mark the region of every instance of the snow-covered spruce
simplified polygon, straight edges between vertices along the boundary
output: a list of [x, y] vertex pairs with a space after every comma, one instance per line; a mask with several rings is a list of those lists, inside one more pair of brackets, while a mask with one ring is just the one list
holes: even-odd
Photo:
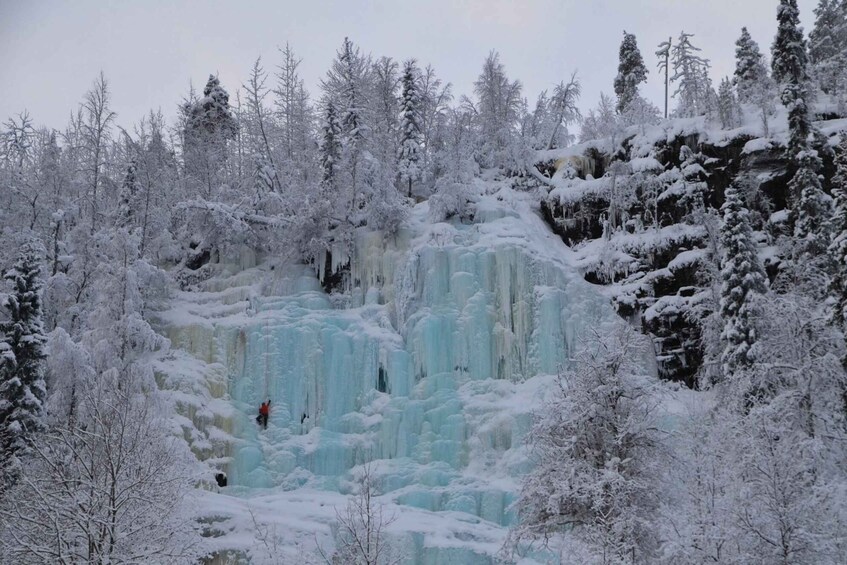
[[721, 290], [720, 311], [723, 321], [722, 340], [724, 344], [721, 359], [724, 376], [731, 379], [738, 371], [749, 369], [755, 360], [754, 347], [757, 339], [756, 312], [758, 297], [766, 292], [766, 278], [759, 259], [749, 220], [749, 213], [736, 186], [731, 184], [726, 191], [726, 200], [722, 207], [723, 221], [721, 228], [721, 244], [723, 255], [723, 263], [721, 273]]
[[566, 552], [571, 537], [585, 546], [590, 561], [600, 563], [642, 562], [655, 558], [656, 544], [655, 515], [659, 502], [655, 472], [661, 458], [661, 439], [656, 422], [657, 394], [649, 377], [643, 375], [639, 361], [644, 353], [644, 340], [625, 324], [619, 323], [610, 328], [596, 329], [583, 345], [574, 368], [559, 376], [545, 406], [538, 411], [529, 438], [534, 467], [524, 479], [520, 496], [516, 502], [521, 522], [511, 532], [507, 547], [518, 555], [534, 542], [548, 547], [552, 543], [559, 553]]
[[617, 109], [618, 113], [623, 114], [629, 109], [630, 105], [638, 94], [638, 85], [646, 81], [648, 72], [644, 64], [643, 59], [637, 45], [636, 35], [624, 31], [624, 37], [620, 46], [619, 57], [618, 74], [614, 81], [614, 90], [618, 98]]
[[831, 221], [832, 239], [828, 249], [835, 270], [831, 285], [831, 291], [835, 299], [835, 304], [833, 310], [833, 321], [843, 329], [847, 328], [847, 135], [840, 144], [840, 150], [836, 162], [836, 173], [832, 180], [834, 203], [834, 214]]
[[15, 462], [15, 455], [26, 450], [43, 426], [42, 420], [46, 395], [44, 368], [46, 338], [42, 321], [42, 289], [41, 264], [44, 250], [38, 242], [29, 242], [23, 246], [13, 267], [6, 271], [4, 278], [11, 283], [12, 291], [4, 300], [2, 306], [8, 310], [9, 319], [0, 322], [0, 452], [4, 460], [0, 467], [0, 478], [6, 478], [4, 473], [16, 474], [17, 470], [6, 467]]

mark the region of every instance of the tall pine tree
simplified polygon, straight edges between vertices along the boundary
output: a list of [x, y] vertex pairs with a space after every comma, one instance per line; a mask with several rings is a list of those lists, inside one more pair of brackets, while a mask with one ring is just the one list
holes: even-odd
[[235, 138], [238, 131], [238, 124], [229, 106], [229, 96], [216, 76], [210, 75], [203, 92], [204, 96], [198, 99], [190, 100], [183, 105], [182, 111], [184, 115], [183, 146], [185, 168], [189, 175], [196, 183], [202, 197], [209, 199], [217, 196], [216, 192], [223, 182], [228, 154], [227, 149], [227, 142]]
[[5, 274], [5, 279], [12, 284], [12, 292], [5, 300], [4, 306], [9, 311], [9, 320], [0, 323], [0, 453], [7, 458], [25, 447], [26, 439], [41, 428], [41, 419], [46, 392], [43, 363], [44, 363], [46, 338], [42, 324], [41, 273], [40, 263], [42, 255], [40, 245], [35, 243], [27, 243], [22, 247], [16, 262]]
[[336, 110], [333, 102], [330, 100], [326, 103], [324, 124], [322, 130], [322, 137], [320, 145], [320, 161], [322, 172], [322, 182], [324, 189], [333, 193], [337, 182], [338, 169], [341, 152], [341, 143], [339, 138], [341, 133], [341, 127], [338, 121]]
[[847, 87], [847, 0], [821, 0], [815, 10], [816, 19], [815, 24], [809, 36], [809, 59], [813, 66], [815, 76], [822, 90], [827, 93], [834, 94], [841, 88]]
[[738, 97], [741, 102], [750, 102], [756, 84], [766, 77], [767, 72], [759, 46], [751, 37], [746, 27], [742, 27], [741, 37], [736, 41], [736, 65], [733, 80], [738, 92]]
[[789, 151], [791, 156], [795, 157], [808, 148], [808, 138], [811, 131], [811, 122], [808, 111], [808, 82], [806, 44], [802, 29], [799, 25], [799, 12], [795, 0], [781, 0], [777, 11], [778, 29], [772, 48], [772, 66], [773, 78], [779, 84], [781, 101], [789, 110], [789, 124], [790, 130]]
[[773, 76], [779, 85], [781, 101], [788, 110], [789, 136], [788, 153], [796, 168], [796, 172], [790, 183], [793, 201], [794, 236], [799, 240], [798, 252], [819, 255], [826, 250], [825, 231], [827, 209], [825, 199], [817, 172], [821, 165], [820, 159], [810, 146], [809, 137], [813, 128], [808, 106], [809, 96], [806, 45], [799, 22], [799, 11], [795, 0], [781, 0], [777, 11], [778, 29], [772, 48], [772, 64]]
[[401, 133], [401, 139], [398, 151], [399, 168], [402, 181], [408, 183], [408, 196], [411, 198], [413, 183], [421, 178], [421, 171], [419, 165], [421, 151], [420, 100], [417, 79], [418, 72], [413, 58], [405, 63], [402, 81], [402, 104], [400, 129]]
[[619, 49], [619, 60], [618, 73], [614, 81], [614, 89], [618, 98], [617, 111], [621, 114], [625, 113], [629, 105], [638, 96], [638, 85], [646, 81], [648, 72], [637, 44], [635, 35], [624, 31], [624, 37]]
[[727, 187], [725, 203], [722, 207], [723, 219], [720, 235], [724, 256], [721, 274], [721, 294], [720, 307], [724, 325], [721, 337], [723, 344], [723, 352], [721, 358], [724, 376], [732, 377], [738, 371], [752, 366], [754, 360], [751, 350], [757, 338], [754, 323], [754, 310], [753, 299], [755, 293], [762, 294], [766, 292], [766, 278], [758, 256], [749, 220], [749, 213], [742, 199], [739, 189], [734, 184]]
[[833, 235], [829, 250], [833, 265], [835, 265], [835, 272], [831, 282], [831, 291], [836, 301], [833, 313], [833, 321], [843, 329], [847, 329], [847, 134], [842, 139], [836, 159], [836, 172], [832, 181], [832, 191], [835, 203], [835, 213], [831, 223]]

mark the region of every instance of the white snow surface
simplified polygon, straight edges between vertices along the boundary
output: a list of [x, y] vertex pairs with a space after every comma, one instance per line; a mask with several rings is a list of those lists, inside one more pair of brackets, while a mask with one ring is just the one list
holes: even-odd
[[[173, 354], [157, 363], [158, 378], [179, 409], [178, 423], [197, 454], [228, 475], [229, 486], [204, 493], [200, 511], [216, 534], [210, 540], [216, 550], [240, 552], [254, 563], [320, 561], [318, 548], [331, 553], [337, 512], [345, 507], [354, 471], [369, 462], [386, 514], [396, 516], [388, 534], [410, 563], [493, 563], [515, 518], [512, 505], [523, 473], [531, 466], [524, 440], [554, 374], [569, 363], [582, 331], [615, 318], [607, 296], [581, 278], [579, 264], [586, 261], [584, 249], [578, 258], [542, 221], [530, 195], [514, 192], [504, 185], [477, 202], [474, 223], [428, 223], [428, 203], [418, 204], [401, 232], [389, 238], [365, 229], [358, 234], [352, 272], [355, 283], [346, 308], [324, 292], [310, 267], [265, 259], [252, 269], [222, 269], [223, 274], [204, 283], [202, 291], [180, 293], [159, 321], [161, 330], [172, 342]], [[259, 430], [254, 420], [259, 404], [269, 397], [273, 402], [268, 430]]]

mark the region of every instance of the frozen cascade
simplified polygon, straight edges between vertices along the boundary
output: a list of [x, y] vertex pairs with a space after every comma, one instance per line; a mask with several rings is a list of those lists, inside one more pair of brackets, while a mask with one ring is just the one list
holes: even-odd
[[[208, 402], [228, 402], [229, 410], [218, 407], [218, 417], [197, 422], [195, 408], [186, 412], [206, 444], [227, 433], [233, 438], [219, 461], [226, 462], [232, 492], [244, 496], [311, 489], [347, 493], [350, 468], [374, 460], [380, 492], [397, 509], [419, 509], [454, 521], [453, 533], [439, 538], [420, 516], [392, 524], [392, 531], [401, 532], [413, 563], [489, 563], [514, 515], [508, 510], [521, 474], [528, 465], [522, 444], [541, 392], [559, 366], [566, 365], [581, 331], [613, 316], [609, 303], [568, 264], [569, 254], [526, 203], [516, 199], [507, 205], [491, 197], [480, 203], [475, 224], [426, 223], [426, 203], [418, 205], [408, 228], [391, 238], [366, 230], [358, 235], [351, 273], [353, 290], [346, 308], [335, 307], [338, 301], [324, 293], [309, 266], [278, 265], [271, 271], [272, 260], [209, 282], [204, 292], [183, 293], [162, 320], [174, 347], [184, 350], [218, 379], [226, 374], [226, 395], [217, 387]], [[258, 405], [267, 398], [274, 400], [268, 430], [259, 430], [254, 420]], [[179, 358], [161, 372], [178, 372], [185, 362]]]

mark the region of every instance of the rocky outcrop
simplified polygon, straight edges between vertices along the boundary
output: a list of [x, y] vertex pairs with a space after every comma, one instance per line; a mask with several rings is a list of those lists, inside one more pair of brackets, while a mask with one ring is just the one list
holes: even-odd
[[[772, 244], [780, 234], [790, 229], [788, 209], [790, 205], [789, 182], [794, 172], [784, 155], [784, 147], [774, 142], [743, 135], [717, 143], [702, 141], [700, 134], [682, 135], [654, 143], [645, 158], [643, 143], [635, 150], [633, 137], [626, 139], [614, 157], [596, 152], [584, 160], [603, 168], [603, 177], [566, 178], [541, 201], [541, 213], [553, 230], [579, 254], [584, 276], [589, 282], [614, 286], [613, 300], [619, 314], [633, 321], [653, 338], [661, 377], [695, 387], [704, 358], [702, 335], [704, 320], [717, 308], [714, 283], [720, 270], [716, 253], [721, 208], [726, 188], [733, 182], [746, 189], [755, 227], [763, 246]], [[832, 173], [831, 156], [822, 150], [824, 187], [827, 191]], [[780, 258], [772, 252], [764, 263], [771, 278], [778, 273]]]

